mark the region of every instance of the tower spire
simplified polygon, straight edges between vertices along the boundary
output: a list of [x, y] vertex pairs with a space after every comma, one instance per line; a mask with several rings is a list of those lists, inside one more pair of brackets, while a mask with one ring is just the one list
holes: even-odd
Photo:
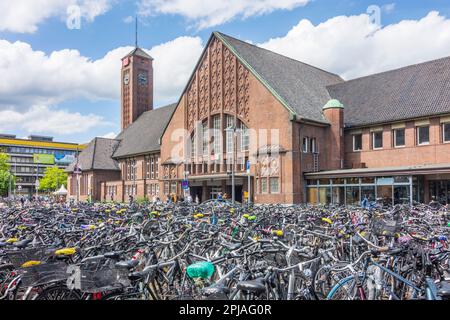
[[136, 14], [135, 21], [135, 47], [138, 48], [138, 18]]

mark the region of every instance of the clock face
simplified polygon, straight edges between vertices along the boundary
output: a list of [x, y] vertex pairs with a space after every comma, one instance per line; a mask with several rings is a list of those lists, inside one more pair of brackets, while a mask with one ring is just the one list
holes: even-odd
[[130, 81], [130, 77], [129, 73], [126, 73], [124, 76], [124, 84], [127, 85], [128, 85]]
[[139, 73], [138, 78], [138, 80], [139, 84], [143, 86], [148, 84], [148, 77], [146, 73]]

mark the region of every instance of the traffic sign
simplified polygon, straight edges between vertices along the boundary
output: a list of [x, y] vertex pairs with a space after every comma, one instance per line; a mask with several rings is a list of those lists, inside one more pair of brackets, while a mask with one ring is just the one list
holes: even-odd
[[189, 184], [188, 180], [183, 180], [182, 183], [182, 189], [184, 190], [188, 190], [189, 188]]
[[247, 174], [250, 174], [250, 169], [251, 167], [250, 162], [251, 161], [247, 160], [246, 165]]
[[40, 185], [40, 181], [37, 179], [35, 183], [35, 186], [38, 188]]

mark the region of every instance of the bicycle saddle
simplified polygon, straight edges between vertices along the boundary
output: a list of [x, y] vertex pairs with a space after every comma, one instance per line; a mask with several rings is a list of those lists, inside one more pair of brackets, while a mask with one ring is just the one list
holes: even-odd
[[239, 249], [241, 247], [241, 243], [229, 243], [223, 242], [222, 245], [229, 250], [232, 251]]
[[231, 290], [227, 287], [223, 285], [213, 285], [202, 290], [202, 294], [207, 297], [207, 300], [226, 300], [228, 299], [227, 294], [229, 294]]
[[206, 296], [208, 296], [220, 294], [226, 294], [230, 293], [230, 289], [227, 287], [223, 285], [212, 285], [212, 286], [204, 288], [202, 291], [202, 294]]
[[14, 242], [14, 246], [20, 249], [22, 249], [26, 248], [28, 244], [29, 244], [34, 240], [30, 239], [26, 239], [26, 240], [19, 241], [15, 243]]
[[137, 260], [130, 260], [126, 261], [121, 261], [116, 263], [115, 265], [117, 268], [124, 269], [128, 269], [128, 270], [132, 269], [138, 265], [139, 261]]
[[115, 252], [109, 252], [104, 254], [105, 258], [116, 260], [118, 260], [122, 254], [124, 252], [122, 251], [117, 251]]
[[437, 293], [438, 295], [444, 298], [450, 298], [450, 283], [444, 281], [439, 284], [439, 288]]
[[264, 282], [265, 281], [261, 278], [258, 279], [246, 281], [242, 281], [237, 284], [237, 289], [239, 290], [256, 293], [262, 293], [266, 290]]

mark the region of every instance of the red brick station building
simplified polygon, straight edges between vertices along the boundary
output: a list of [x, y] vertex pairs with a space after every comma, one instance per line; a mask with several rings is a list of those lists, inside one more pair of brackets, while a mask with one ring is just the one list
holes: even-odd
[[[116, 139], [95, 138], [69, 168], [69, 194], [82, 200], [90, 198], [97, 201], [128, 201], [131, 195], [135, 199], [157, 195], [163, 200], [173, 194], [183, 197], [182, 181], [188, 179], [191, 195], [204, 201], [223, 193], [231, 194], [231, 172], [234, 166], [237, 201], [244, 201], [250, 186], [250, 198], [256, 203], [312, 203], [357, 204], [366, 197], [392, 203], [430, 202], [433, 198], [445, 204], [450, 202], [450, 57], [348, 81], [334, 74], [216, 32], [211, 36], [178, 101], [168, 106], [153, 109], [153, 59], [138, 47], [122, 60], [121, 99], [122, 131]], [[249, 174], [246, 169], [247, 160], [251, 163]]]

